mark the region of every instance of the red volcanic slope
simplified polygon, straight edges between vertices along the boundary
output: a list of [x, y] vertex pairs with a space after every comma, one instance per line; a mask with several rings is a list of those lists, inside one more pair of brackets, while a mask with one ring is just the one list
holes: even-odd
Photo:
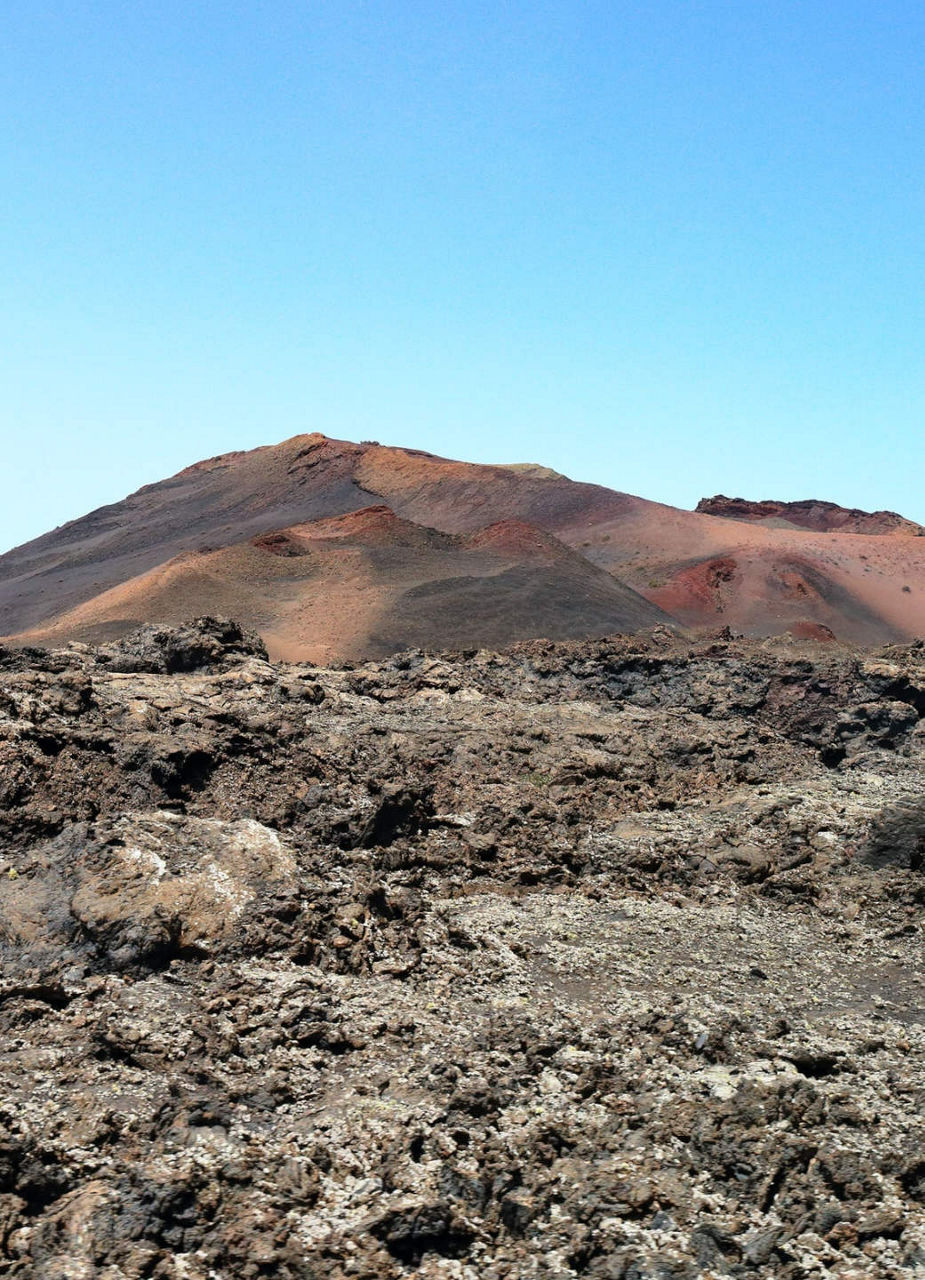
[[[304, 623], [310, 599], [332, 610], [333, 623], [319, 643], [335, 653], [341, 626], [344, 650], [404, 643], [469, 644], [479, 617], [494, 618], [487, 644], [497, 635], [582, 634], [582, 626], [632, 630], [668, 613], [686, 626], [710, 629], [725, 625], [755, 635], [826, 628], [843, 641], [868, 644], [925, 633], [925, 538], [865, 532], [796, 528], [793, 520], [744, 520], [681, 510], [566, 478], [540, 467], [482, 466], [448, 460], [414, 450], [337, 441], [313, 433], [263, 448], [209, 459], [0, 557], [0, 634], [63, 637], [82, 628], [117, 625], [131, 618], [174, 619], [179, 608], [201, 613], [207, 608], [263, 620], [260, 627], [293, 656], [320, 628]], [[582, 591], [595, 601], [584, 613], [579, 605]], [[503, 582], [497, 572], [509, 573], [525, 578]], [[640, 595], [657, 607], [646, 614]], [[488, 579], [496, 598], [489, 606]]]
[[53, 644], [68, 639], [106, 642], [148, 620], [176, 624], [202, 612], [230, 615], [262, 633], [272, 657], [322, 662], [337, 658], [375, 657], [411, 647], [496, 648], [525, 637], [576, 638], [639, 630], [672, 621], [661, 610], [547, 534], [517, 522], [506, 522], [472, 535], [446, 534], [399, 518], [387, 507], [379, 505], [339, 517], [329, 517], [265, 534], [220, 550], [182, 553], [161, 566], [106, 591], [20, 638], [34, 643]]
[[316, 433], [247, 452], [227, 454], [195, 464], [169, 479], [143, 488], [122, 501], [90, 513], [0, 557], [0, 633], [14, 633], [36, 625], [187, 550], [215, 549], [296, 524], [364, 508], [384, 501], [404, 518], [449, 532], [466, 532], [512, 516], [548, 528], [580, 516], [603, 498], [605, 505], [640, 502], [598, 488], [497, 467], [481, 467], [444, 460], [414, 451], [335, 441]]
[[812, 500], [785, 502], [770, 500], [754, 501], [717, 495], [712, 498], [701, 499], [696, 508], [697, 512], [755, 523], [773, 523], [780, 527], [802, 528], [819, 532], [837, 531], [876, 535], [925, 536], [925, 528], [891, 511], [868, 512], [857, 509], [848, 509], [831, 502]]

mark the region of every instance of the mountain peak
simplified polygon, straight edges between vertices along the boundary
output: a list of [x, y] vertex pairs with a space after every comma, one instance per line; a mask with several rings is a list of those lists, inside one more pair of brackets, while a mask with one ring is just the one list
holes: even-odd
[[925, 540], [902, 535], [922, 531], [893, 513], [855, 511], [824, 502], [754, 503], [717, 495], [691, 513], [567, 478], [537, 464], [479, 465], [368, 440], [356, 443], [309, 431], [260, 448], [215, 455], [0, 556], [0, 633], [19, 642], [47, 643], [116, 632], [139, 622], [179, 623], [208, 610], [260, 631], [272, 651], [293, 658], [315, 654], [360, 657], [401, 647], [495, 646], [517, 639], [598, 635], [669, 623], [707, 632], [722, 627], [757, 636], [826, 628], [842, 641], [873, 645], [925, 632]]

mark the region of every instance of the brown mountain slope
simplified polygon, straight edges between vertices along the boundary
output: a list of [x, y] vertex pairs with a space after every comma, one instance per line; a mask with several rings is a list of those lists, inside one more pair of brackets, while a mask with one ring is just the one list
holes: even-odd
[[[712, 628], [725, 625], [755, 636], [824, 625], [845, 641], [868, 644], [925, 633], [925, 539], [784, 527], [681, 510], [563, 477], [538, 466], [484, 466], [447, 460], [415, 450], [335, 441], [314, 433], [248, 452], [211, 458], [0, 557], [0, 634], [32, 632], [110, 590], [168, 565], [180, 554], [232, 551], [219, 574], [232, 614], [259, 613], [259, 592], [269, 588], [261, 575], [251, 578], [251, 539], [363, 511], [363, 573], [326, 552], [329, 580], [339, 574], [341, 600], [356, 600], [360, 581], [390, 601], [439, 579], [486, 578], [482, 570], [459, 572], [452, 566], [464, 547], [433, 542], [438, 534], [463, 536], [505, 521], [530, 527], [526, 542], [544, 532], [690, 626]], [[463, 585], [453, 588], [453, 607], [434, 596], [411, 596], [404, 606], [423, 628], [424, 617], [464, 620], [470, 635], [487, 600]], [[512, 584], [504, 610], [509, 637], [537, 635], [538, 621]], [[396, 549], [425, 535], [407, 526], [427, 530], [429, 567], [411, 565], [404, 546], [404, 566], [373, 556], [373, 543]], [[566, 563], [546, 568], [550, 592], [544, 617], [576, 609], [561, 592], [551, 614], [556, 577]], [[536, 572], [536, 549], [507, 547], [508, 571], [523, 562]], [[454, 644], [459, 638], [428, 622], [435, 643]], [[398, 525], [368, 512], [384, 506], [408, 524]], [[146, 616], [144, 596], [137, 596], [132, 617]], [[346, 525], [337, 533], [316, 531], [316, 537], [344, 540]], [[372, 628], [369, 609], [356, 635]], [[385, 644], [397, 635], [388, 627], [379, 634]], [[566, 577], [575, 578], [577, 561], [570, 559]], [[711, 585], [719, 562], [720, 586]], [[183, 581], [193, 572], [184, 559]]]
[[[925, 539], [838, 533], [821, 533], [756, 525], [665, 508], [657, 519], [639, 513], [586, 530], [584, 551], [588, 556], [692, 627], [726, 626], [750, 636], [777, 634], [807, 624], [825, 624], [842, 640], [866, 646], [925, 634]], [[687, 590], [691, 574], [709, 579], [718, 565], [721, 591]], [[798, 586], [794, 574], [807, 580]]]
[[736, 631], [753, 634], [789, 630], [799, 634], [819, 634], [819, 627], [836, 636], [848, 635], [862, 642], [876, 643], [884, 628], [883, 616], [814, 561], [796, 553], [775, 553], [763, 548], [743, 547], [734, 553], [663, 569], [660, 577], [651, 579], [649, 595], [681, 621], [696, 627], [707, 617], [727, 618]]
[[223, 548], [258, 534], [384, 502], [409, 520], [451, 532], [468, 532], [502, 519], [518, 518], [555, 532], [599, 510], [610, 517], [625, 507], [654, 505], [595, 486], [508, 468], [457, 463], [415, 451], [335, 441], [316, 433], [247, 452], [226, 454], [202, 462], [0, 556], [0, 634], [23, 631], [169, 560], [182, 551]]
[[187, 552], [72, 609], [45, 626], [22, 633], [21, 640], [50, 646], [68, 639], [99, 641], [115, 639], [145, 620], [174, 625], [202, 612], [230, 615], [261, 633], [273, 658], [318, 660], [383, 656], [404, 648], [490, 647], [529, 637], [565, 639], [635, 631], [672, 621], [666, 613], [547, 534], [521, 522], [503, 522], [470, 535], [450, 535], [398, 518], [387, 506], [378, 506], [298, 525], [215, 551]]

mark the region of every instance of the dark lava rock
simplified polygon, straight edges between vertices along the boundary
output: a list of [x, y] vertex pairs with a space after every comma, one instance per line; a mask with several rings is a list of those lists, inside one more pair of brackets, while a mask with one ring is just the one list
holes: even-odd
[[794, 641], [749, 642], [724, 634], [694, 645], [668, 635], [519, 645], [503, 652], [415, 653], [334, 669], [269, 664], [259, 641], [229, 623], [203, 618], [180, 629], [149, 628], [112, 646], [0, 653], [0, 1269], [15, 1280], [354, 1280], [669, 1277], [904, 1277], [925, 1259], [925, 1036], [921, 945], [925, 648], [914, 644], [870, 654]]
[[257, 634], [243, 629], [233, 621], [202, 616], [191, 623], [176, 628], [148, 625], [100, 649], [100, 657], [115, 672], [171, 674], [213, 669], [217, 666], [247, 656], [267, 658], [265, 646]]

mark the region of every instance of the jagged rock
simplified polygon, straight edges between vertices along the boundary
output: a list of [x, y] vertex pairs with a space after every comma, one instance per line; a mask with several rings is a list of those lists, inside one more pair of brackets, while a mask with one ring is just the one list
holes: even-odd
[[171, 674], [213, 669], [218, 665], [246, 656], [267, 657], [266, 648], [256, 633], [243, 630], [236, 622], [203, 616], [184, 626], [175, 628], [153, 625], [147, 625], [100, 649], [100, 656], [115, 672]]
[[252, 912], [256, 898], [296, 892], [296, 857], [275, 832], [254, 821], [222, 822], [155, 812], [74, 825], [20, 863], [21, 871], [0, 881], [0, 940], [12, 957], [20, 957], [27, 966], [74, 963], [83, 960], [108, 969], [161, 968], [177, 957], [210, 955], [240, 940], [243, 918]]
[[914, 644], [871, 655], [795, 642], [751, 643], [728, 636], [693, 645], [665, 635], [436, 655], [417, 650], [382, 662], [328, 669], [273, 664], [225, 624], [203, 622], [114, 646], [0, 655], [0, 1267], [15, 1280], [254, 1280], [562, 1277], [907, 1276], [925, 1257], [922, 988], [924, 649]]

